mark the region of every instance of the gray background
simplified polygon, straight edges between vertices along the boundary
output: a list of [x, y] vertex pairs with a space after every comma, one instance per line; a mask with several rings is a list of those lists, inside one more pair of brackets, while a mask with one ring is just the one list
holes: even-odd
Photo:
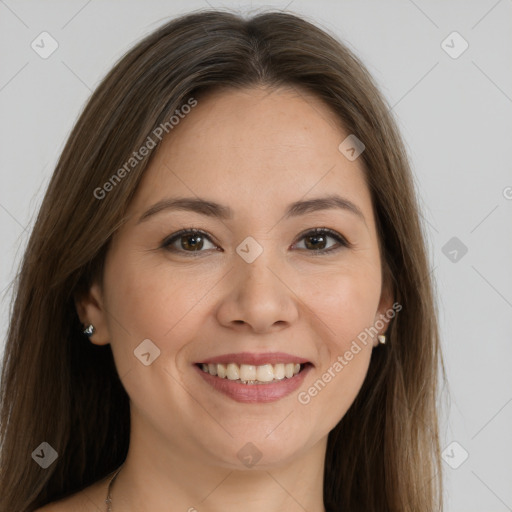
[[[393, 107], [411, 157], [428, 235], [432, 271], [437, 282], [442, 340], [448, 375], [450, 406], [443, 409], [441, 430], [446, 478], [445, 500], [448, 511], [474, 512], [512, 511], [512, 380], [510, 367], [512, 360], [512, 174], [511, 170], [512, 114], [512, 0], [452, 1], [288, 1], [240, 3], [233, 1], [117, 1], [94, 0], [49, 2], [0, 0], [0, 145], [0, 224], [3, 254], [0, 277], [2, 334], [0, 349], [4, 348], [11, 284], [48, 181], [71, 128], [90, 93], [117, 59], [143, 36], [177, 14], [210, 6], [248, 12], [273, 7], [305, 15], [346, 42], [364, 61]], [[54, 53], [44, 60], [30, 46], [46, 30], [60, 45]], [[443, 47], [441, 43], [456, 30], [470, 47], [455, 59], [445, 51], [460, 53], [463, 41], [451, 35]]]

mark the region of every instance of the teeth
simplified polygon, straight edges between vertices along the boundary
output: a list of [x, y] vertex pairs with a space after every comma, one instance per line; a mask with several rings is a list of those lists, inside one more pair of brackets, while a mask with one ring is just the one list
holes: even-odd
[[223, 378], [227, 377], [226, 376], [226, 366], [223, 364], [217, 364], [217, 373], [218, 377]]
[[201, 367], [203, 371], [219, 378], [227, 378], [230, 380], [238, 380], [247, 384], [264, 383], [281, 380], [285, 378], [290, 378], [299, 373], [301, 367], [301, 363], [281, 363], [272, 365], [268, 364], [258, 366], [246, 364], [239, 365], [235, 363], [221, 364], [206, 364], [202, 363]]
[[256, 380], [257, 380], [261, 382], [269, 382], [273, 380], [274, 378], [274, 373], [273, 366], [269, 364], [267, 364], [262, 366], [258, 366], [256, 369]]
[[249, 381], [256, 380], [257, 370], [256, 371], [256, 366], [252, 365], [250, 365], [242, 364], [241, 366], [240, 364], [240, 369], [239, 376], [240, 374], [240, 379], [244, 381]]
[[281, 380], [285, 378], [285, 364], [277, 364], [275, 365], [274, 366], [274, 378], [278, 380]]
[[239, 378], [240, 368], [237, 364], [233, 363], [229, 363], [227, 366], [226, 375], [229, 380], [238, 380]]

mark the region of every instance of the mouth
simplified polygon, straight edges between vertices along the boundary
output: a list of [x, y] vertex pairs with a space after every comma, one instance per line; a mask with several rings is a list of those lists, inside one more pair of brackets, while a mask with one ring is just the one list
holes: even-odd
[[219, 396], [226, 396], [235, 401], [245, 403], [264, 403], [277, 401], [291, 394], [301, 386], [307, 374], [314, 368], [314, 363], [289, 354], [276, 353], [260, 354], [242, 353], [244, 354], [229, 354], [201, 361], [193, 364], [200, 379], [207, 385], [205, 389]]
[[308, 367], [314, 366], [309, 362], [303, 363], [295, 362], [257, 365], [249, 364], [239, 364], [232, 362], [228, 363], [196, 363], [196, 365], [202, 372], [219, 379], [225, 379], [246, 385], [263, 385], [271, 383], [275, 383], [293, 378], [302, 372]]

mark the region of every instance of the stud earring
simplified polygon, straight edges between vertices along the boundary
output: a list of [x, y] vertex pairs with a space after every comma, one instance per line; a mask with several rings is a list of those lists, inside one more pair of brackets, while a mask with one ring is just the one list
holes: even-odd
[[381, 344], [385, 344], [386, 340], [386, 336], [384, 335], [378, 335], [378, 339]]
[[84, 334], [90, 338], [93, 334], [94, 334], [95, 330], [94, 326], [91, 324], [89, 324], [83, 331]]

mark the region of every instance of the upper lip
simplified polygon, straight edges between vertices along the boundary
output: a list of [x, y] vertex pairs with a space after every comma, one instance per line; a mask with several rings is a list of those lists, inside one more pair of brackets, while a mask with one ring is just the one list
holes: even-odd
[[252, 353], [248, 352], [243, 352], [239, 353], [230, 353], [204, 359], [197, 363], [212, 364], [222, 364], [235, 363], [239, 365], [244, 364], [257, 366], [266, 364], [293, 363], [308, 363], [308, 360], [291, 354], [280, 352]]

